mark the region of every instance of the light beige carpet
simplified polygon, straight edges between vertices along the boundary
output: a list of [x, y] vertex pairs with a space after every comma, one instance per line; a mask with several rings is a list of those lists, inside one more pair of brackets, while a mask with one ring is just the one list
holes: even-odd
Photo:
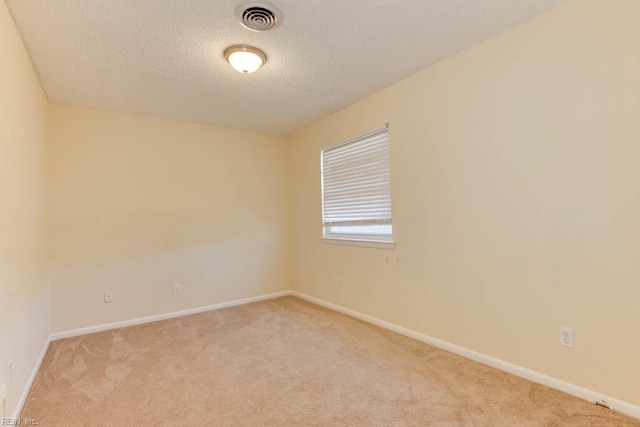
[[612, 426], [640, 426], [639, 422], [609, 410], [309, 303], [294, 297], [277, 299], [185, 317], [62, 340], [52, 343], [21, 416], [36, 419], [40, 426], [192, 426]]

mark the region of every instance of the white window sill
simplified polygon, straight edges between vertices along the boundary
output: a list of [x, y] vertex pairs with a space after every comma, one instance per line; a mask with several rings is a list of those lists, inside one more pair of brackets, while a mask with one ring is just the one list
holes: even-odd
[[374, 248], [381, 249], [390, 249], [392, 250], [396, 248], [397, 242], [393, 241], [362, 240], [354, 239], [339, 238], [327, 237], [322, 237], [321, 240], [323, 244], [353, 246]]

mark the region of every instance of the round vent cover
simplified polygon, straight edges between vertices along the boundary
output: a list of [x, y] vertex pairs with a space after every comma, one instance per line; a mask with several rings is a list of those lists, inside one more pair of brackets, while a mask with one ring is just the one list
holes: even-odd
[[241, 24], [246, 28], [253, 31], [265, 31], [274, 28], [282, 22], [282, 13], [273, 5], [265, 1], [253, 1], [245, 3], [236, 6], [235, 13]]

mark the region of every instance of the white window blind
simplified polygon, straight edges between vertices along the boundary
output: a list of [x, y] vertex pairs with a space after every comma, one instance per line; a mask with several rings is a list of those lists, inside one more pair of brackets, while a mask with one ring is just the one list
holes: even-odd
[[392, 239], [388, 127], [381, 129], [343, 143], [323, 149], [321, 155], [322, 169], [323, 237], [330, 238], [381, 241], [391, 241]]

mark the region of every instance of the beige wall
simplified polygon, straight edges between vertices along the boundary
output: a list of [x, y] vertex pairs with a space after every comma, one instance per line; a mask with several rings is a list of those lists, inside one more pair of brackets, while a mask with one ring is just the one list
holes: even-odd
[[[288, 241], [286, 142], [283, 136], [228, 129], [56, 104], [50, 104], [49, 118], [52, 252], [52, 328], [54, 332], [180, 310], [290, 289]], [[103, 304], [104, 290], [114, 290], [115, 302]], [[182, 296], [173, 296], [173, 283], [182, 284]]]
[[7, 416], [11, 415], [15, 407], [49, 334], [49, 299], [48, 288], [45, 284], [45, 215], [46, 211], [45, 172], [46, 99], [31, 65], [29, 58], [4, 2], [0, 0], [0, 385], [8, 382], [7, 373], [7, 362], [13, 361], [13, 379], [7, 386]]
[[[640, 405], [640, 109], [640, 3], [636, 0], [573, 0], [308, 126], [290, 136], [289, 147], [293, 282], [296, 290], [525, 367]], [[320, 148], [363, 132], [390, 121], [393, 218], [398, 247], [393, 251], [321, 244]], [[575, 349], [559, 347], [559, 326], [575, 329]], [[330, 279], [339, 278], [338, 290], [331, 289]]]

